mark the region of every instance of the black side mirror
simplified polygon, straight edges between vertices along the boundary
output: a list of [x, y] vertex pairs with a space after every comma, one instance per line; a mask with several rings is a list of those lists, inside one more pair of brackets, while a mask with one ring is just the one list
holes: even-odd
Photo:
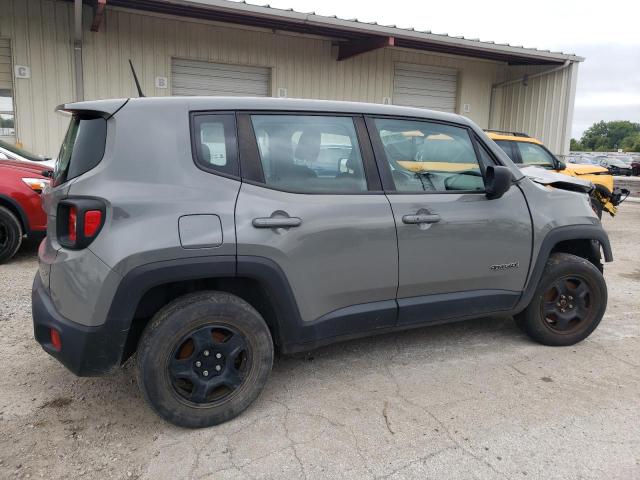
[[562, 171], [560, 170], [565, 170], [567, 167], [565, 162], [558, 160], [557, 163], [557, 168], [555, 169]]
[[487, 166], [485, 174], [485, 185], [486, 195], [488, 199], [496, 199], [500, 198], [510, 189], [513, 179], [512, 172], [508, 167], [502, 166]]

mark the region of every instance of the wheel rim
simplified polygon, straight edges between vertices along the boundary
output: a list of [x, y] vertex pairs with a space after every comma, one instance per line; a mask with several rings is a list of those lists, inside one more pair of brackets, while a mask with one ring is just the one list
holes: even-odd
[[177, 394], [183, 399], [196, 405], [206, 405], [225, 400], [242, 386], [247, 376], [250, 363], [250, 349], [246, 338], [239, 332], [230, 326], [210, 324], [199, 328], [184, 336], [178, 343], [167, 365], [168, 374], [172, 385]]
[[555, 281], [543, 295], [542, 312], [545, 324], [550, 329], [556, 333], [565, 334], [574, 333], [588, 323], [594, 309], [592, 288], [584, 278], [576, 276], [567, 276]]

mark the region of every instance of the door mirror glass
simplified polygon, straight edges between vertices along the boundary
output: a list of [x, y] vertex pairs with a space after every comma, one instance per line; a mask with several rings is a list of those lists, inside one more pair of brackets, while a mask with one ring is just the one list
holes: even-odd
[[488, 199], [496, 199], [500, 198], [510, 189], [513, 179], [511, 171], [508, 167], [490, 165], [492, 166], [487, 166], [485, 175], [486, 195]]
[[557, 170], [565, 170], [567, 167], [565, 163], [565, 162], [558, 160], [557, 165]]

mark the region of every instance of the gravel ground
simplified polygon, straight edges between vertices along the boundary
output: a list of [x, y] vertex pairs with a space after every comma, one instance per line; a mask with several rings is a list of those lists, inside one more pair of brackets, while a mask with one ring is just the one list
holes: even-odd
[[610, 288], [609, 307], [600, 328], [585, 342], [570, 348], [549, 348], [532, 343], [506, 318], [492, 318], [355, 341], [322, 349], [305, 359], [278, 359], [265, 392], [245, 414], [221, 426], [197, 431], [179, 429], [160, 420], [145, 406], [136, 386], [131, 365], [114, 375], [101, 378], [76, 378], [41, 350], [32, 337], [30, 310], [30, 285], [37, 266], [35, 246], [25, 246], [15, 260], [0, 269], [0, 478], [208, 478], [451, 478], [640, 479], [640, 259], [638, 239], [640, 234], [640, 204], [623, 204], [618, 217], [604, 220], [614, 246], [615, 263], [607, 265], [606, 275]]

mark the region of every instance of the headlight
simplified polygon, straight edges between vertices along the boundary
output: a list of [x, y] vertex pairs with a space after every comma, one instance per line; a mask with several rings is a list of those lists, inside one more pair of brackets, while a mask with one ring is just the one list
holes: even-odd
[[23, 182], [36, 193], [41, 194], [44, 189], [49, 185], [49, 180], [40, 178], [22, 178]]

